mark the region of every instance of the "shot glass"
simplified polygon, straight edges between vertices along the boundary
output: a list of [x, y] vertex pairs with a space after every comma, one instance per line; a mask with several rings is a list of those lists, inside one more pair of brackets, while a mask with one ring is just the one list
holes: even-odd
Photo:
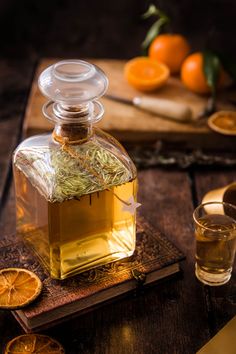
[[212, 286], [217, 286], [222, 285], [228, 282], [231, 276], [235, 253], [236, 245], [236, 206], [223, 202], [209, 202], [198, 206], [194, 211], [193, 216], [195, 227], [196, 249], [196, 256], [195, 273], [197, 278], [203, 283]]

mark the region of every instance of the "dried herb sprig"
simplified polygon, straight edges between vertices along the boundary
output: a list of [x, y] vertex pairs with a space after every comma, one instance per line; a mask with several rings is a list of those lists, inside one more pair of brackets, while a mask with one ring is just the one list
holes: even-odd
[[132, 177], [128, 168], [110, 151], [104, 148], [95, 141], [88, 141], [86, 144], [70, 146], [80, 159], [76, 158], [59, 146], [38, 148], [34, 147], [22, 149], [18, 155], [16, 166], [28, 177], [31, 182], [48, 201], [53, 202], [61, 202], [68, 199], [77, 198], [90, 193], [104, 190], [104, 185], [110, 188], [128, 182]]

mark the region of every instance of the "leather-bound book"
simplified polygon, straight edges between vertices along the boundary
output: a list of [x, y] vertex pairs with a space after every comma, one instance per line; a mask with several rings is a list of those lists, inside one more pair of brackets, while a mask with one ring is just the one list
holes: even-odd
[[57, 280], [51, 278], [29, 246], [15, 236], [4, 237], [0, 242], [0, 269], [10, 267], [17, 267], [29, 269], [37, 274], [43, 282], [43, 290], [41, 295], [31, 304], [26, 307], [19, 310], [11, 311], [26, 332], [30, 332], [47, 328], [57, 323], [88, 311], [92, 310], [99, 305], [103, 305], [107, 302], [118, 298], [122, 295], [137, 288], [143, 287], [154, 282], [177, 272], [180, 270], [179, 263], [184, 257], [182, 253], [162, 234], [158, 230], [153, 228], [144, 219], [139, 216], [137, 222], [137, 233], [136, 250], [133, 256], [122, 261], [114, 262], [77, 275], [63, 281]]

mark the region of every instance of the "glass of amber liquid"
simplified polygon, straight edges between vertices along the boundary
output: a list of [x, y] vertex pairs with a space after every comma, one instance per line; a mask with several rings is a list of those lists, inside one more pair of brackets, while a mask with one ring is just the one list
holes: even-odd
[[195, 227], [196, 249], [196, 258], [195, 273], [197, 278], [203, 283], [212, 286], [217, 286], [222, 285], [228, 282], [231, 276], [235, 253], [236, 245], [236, 206], [222, 202], [209, 202], [198, 206], [194, 211], [193, 216]]

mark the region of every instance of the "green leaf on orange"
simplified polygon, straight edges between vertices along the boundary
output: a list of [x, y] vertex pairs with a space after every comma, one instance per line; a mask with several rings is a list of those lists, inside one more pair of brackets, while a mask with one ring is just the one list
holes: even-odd
[[219, 58], [216, 54], [208, 50], [203, 52], [203, 71], [207, 81], [207, 83], [211, 89], [212, 93], [215, 93], [218, 80], [220, 72], [221, 63]]
[[157, 16], [161, 15], [161, 11], [153, 4], [150, 4], [149, 8], [148, 9], [142, 16], [143, 19], [147, 19], [153, 16]]
[[168, 19], [163, 17], [154, 22], [154, 23], [150, 28], [143, 42], [142, 43], [142, 47], [143, 49], [147, 49], [151, 43], [155, 38], [159, 34], [162, 27], [162, 26], [168, 22]]

